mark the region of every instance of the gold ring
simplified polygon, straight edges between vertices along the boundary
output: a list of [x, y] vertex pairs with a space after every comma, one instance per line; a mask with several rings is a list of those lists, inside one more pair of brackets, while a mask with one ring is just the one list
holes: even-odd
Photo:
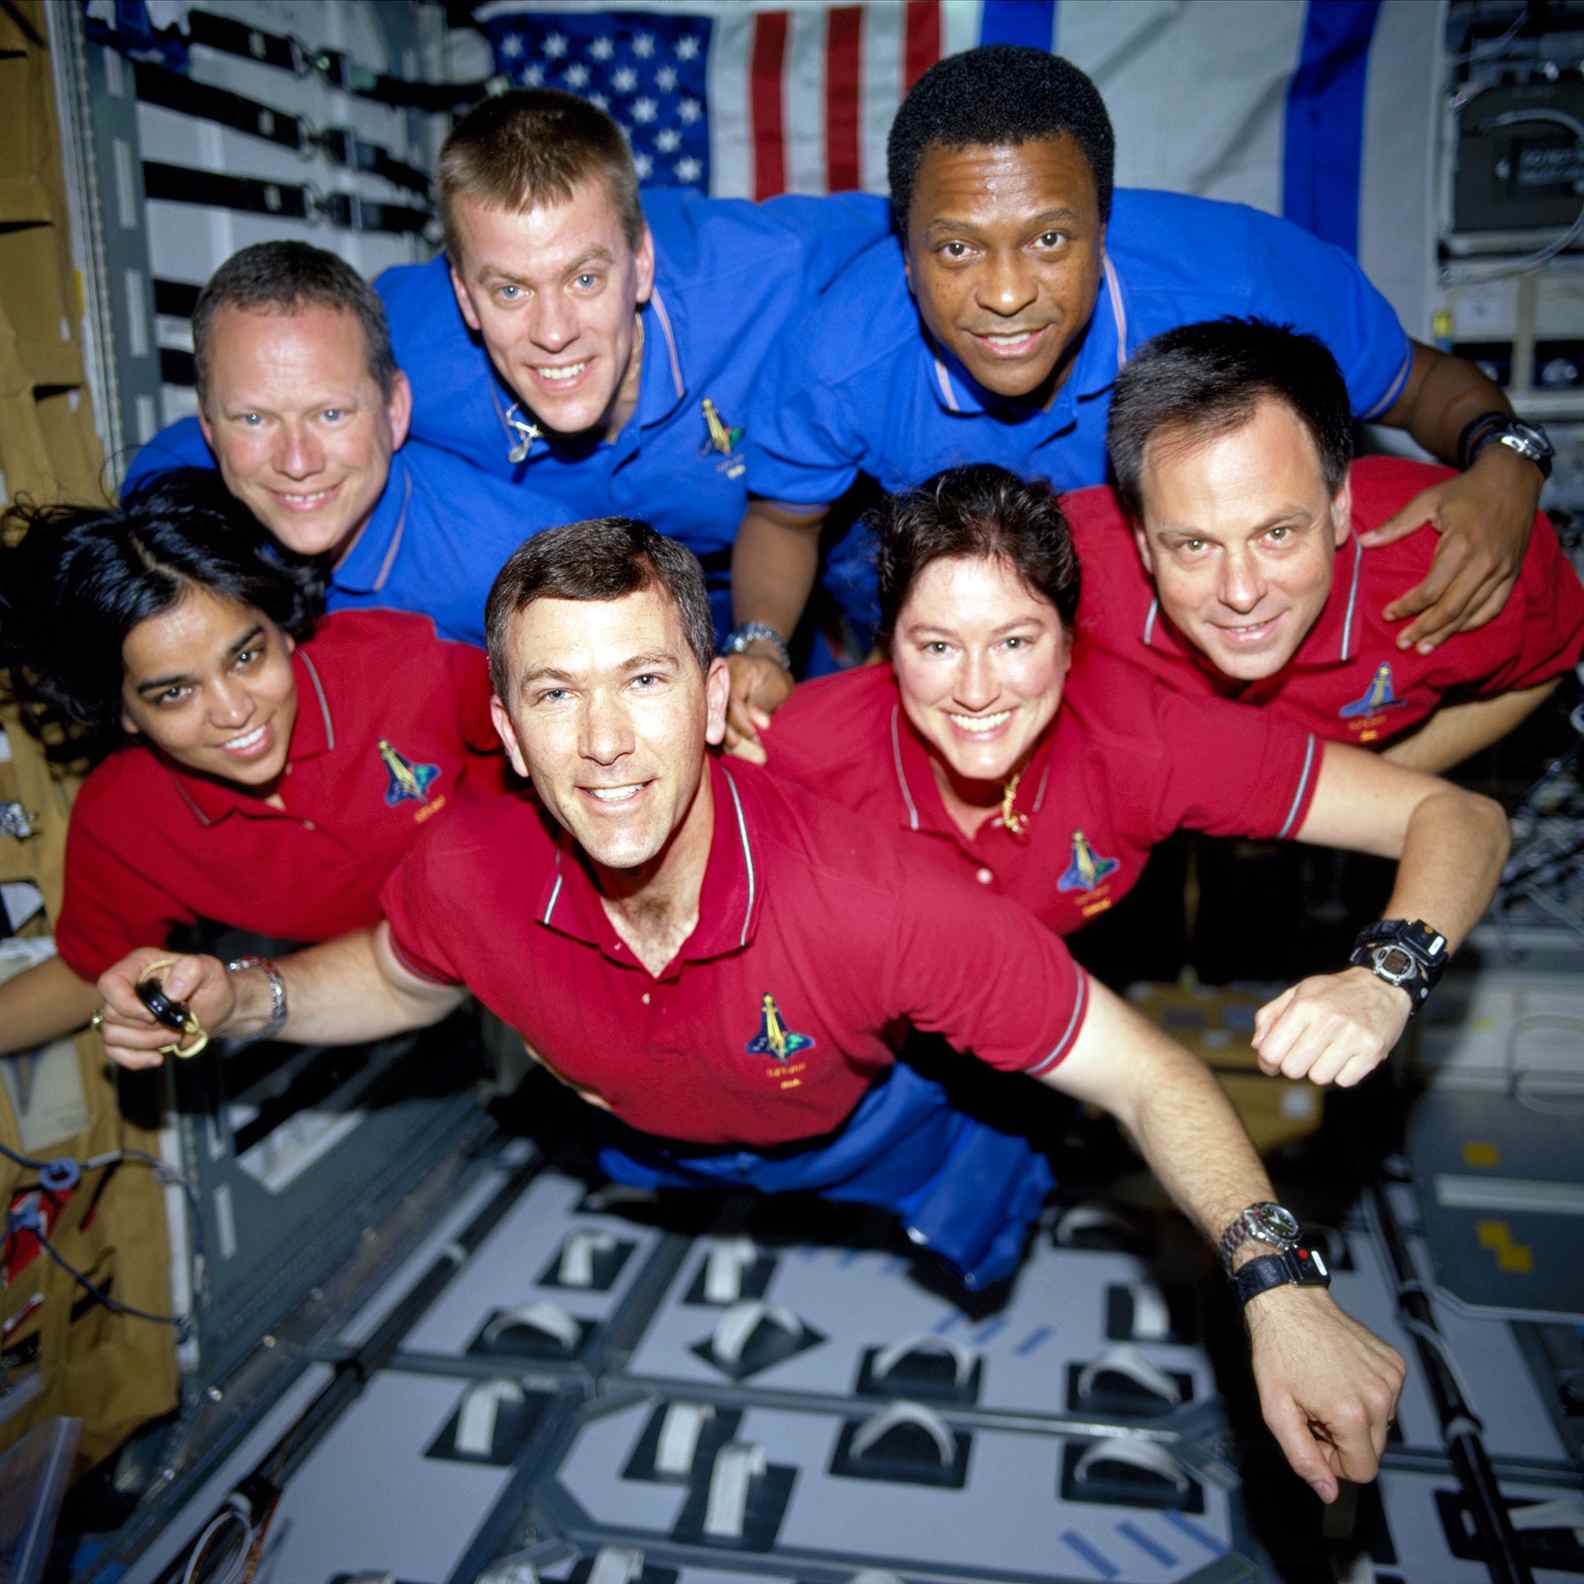
[[93, 1030], [97, 1031], [101, 1030], [104, 1020], [103, 1010], [96, 1010], [90, 1020], [90, 1026]]

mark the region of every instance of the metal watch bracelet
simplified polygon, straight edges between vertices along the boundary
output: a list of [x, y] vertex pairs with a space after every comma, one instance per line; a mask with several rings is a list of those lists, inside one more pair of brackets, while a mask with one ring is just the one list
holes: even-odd
[[271, 1000], [270, 1016], [264, 1026], [255, 1033], [244, 1036], [235, 1043], [249, 1044], [276, 1038], [284, 1027], [288, 1016], [286, 987], [278, 966], [272, 959], [258, 956], [246, 956], [226, 962], [225, 969], [228, 974], [258, 968], [266, 974], [270, 986]]

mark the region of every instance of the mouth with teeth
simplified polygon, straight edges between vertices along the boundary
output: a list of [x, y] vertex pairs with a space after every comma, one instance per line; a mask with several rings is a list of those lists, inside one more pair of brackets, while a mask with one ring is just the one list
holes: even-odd
[[982, 738], [992, 735], [1009, 722], [1014, 714], [1010, 708], [992, 714], [971, 716], [949, 711], [945, 712], [947, 718], [956, 731], [975, 738]]
[[272, 746], [271, 724], [267, 721], [245, 733], [224, 742], [220, 745], [223, 751], [232, 758], [247, 761], [255, 760], [267, 755]]
[[1028, 355], [1036, 350], [1046, 334], [1044, 327], [1012, 331], [987, 332], [970, 332], [975, 343], [985, 352], [995, 358], [1017, 359]]
[[552, 390], [567, 390], [580, 384], [591, 365], [589, 359], [560, 366], [532, 365], [532, 372], [536, 380]]
[[340, 489], [339, 483], [331, 487], [312, 492], [298, 493], [275, 490], [271, 491], [272, 496], [283, 507], [290, 512], [309, 513], [317, 510], [335, 497]]
[[580, 789], [600, 804], [607, 807], [620, 806], [630, 803], [639, 796], [648, 783], [633, 783], [615, 787], [587, 787]]
[[1278, 614], [1258, 622], [1233, 624], [1217, 623], [1212, 624], [1221, 640], [1232, 647], [1258, 647], [1273, 635], [1281, 618]]

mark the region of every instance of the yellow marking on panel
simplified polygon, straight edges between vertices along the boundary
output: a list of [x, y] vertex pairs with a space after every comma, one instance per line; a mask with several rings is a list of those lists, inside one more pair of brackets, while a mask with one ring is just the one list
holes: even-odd
[[1493, 1168], [1500, 1163], [1500, 1152], [1495, 1144], [1483, 1141], [1469, 1141], [1463, 1145], [1462, 1154], [1465, 1164], [1472, 1168]]
[[1479, 1244], [1494, 1253], [1499, 1270], [1510, 1273], [1532, 1274], [1534, 1261], [1531, 1248], [1514, 1240], [1508, 1223], [1501, 1220], [1482, 1220], [1475, 1223]]

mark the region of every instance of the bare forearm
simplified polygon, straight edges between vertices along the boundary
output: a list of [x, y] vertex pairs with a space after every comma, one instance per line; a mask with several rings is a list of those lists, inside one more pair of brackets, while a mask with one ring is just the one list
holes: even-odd
[[101, 1001], [96, 986], [80, 978], [56, 955], [0, 984], [0, 1056], [25, 1050], [71, 1033], [87, 1023]]
[[1431, 773], [1441, 773], [1457, 765], [1509, 734], [1553, 692], [1559, 683], [1554, 680], [1534, 688], [1514, 691], [1491, 698], [1443, 707], [1430, 717], [1421, 729], [1390, 744], [1381, 756], [1394, 764]]
[[825, 509], [800, 510], [780, 507], [770, 502], [753, 501], [742, 521], [733, 549], [732, 582], [735, 623], [762, 622], [789, 638], [802, 615], [814, 583], [818, 565], [819, 535]]
[[[456, 987], [433, 986], [423, 990], [392, 975], [388, 950], [370, 930], [338, 939], [279, 960], [278, 967], [286, 988], [288, 1016], [279, 1038], [301, 1043], [350, 1044], [379, 1038], [436, 1023], [460, 1002], [465, 992]], [[242, 1038], [258, 1032], [269, 1023], [273, 1007], [272, 987], [266, 972], [255, 968], [232, 976], [238, 1005], [219, 1031]]]
[[1506, 394], [1473, 364], [1414, 341], [1412, 370], [1400, 398], [1384, 416], [1384, 423], [1406, 429], [1420, 446], [1451, 466], [1458, 466], [1457, 443], [1467, 423], [1486, 412], [1512, 412]]
[[1447, 937], [1449, 948], [1456, 950], [1489, 905], [1510, 846], [1507, 816], [1493, 800], [1451, 787], [1422, 801], [1411, 816], [1386, 917], [1422, 919]]

